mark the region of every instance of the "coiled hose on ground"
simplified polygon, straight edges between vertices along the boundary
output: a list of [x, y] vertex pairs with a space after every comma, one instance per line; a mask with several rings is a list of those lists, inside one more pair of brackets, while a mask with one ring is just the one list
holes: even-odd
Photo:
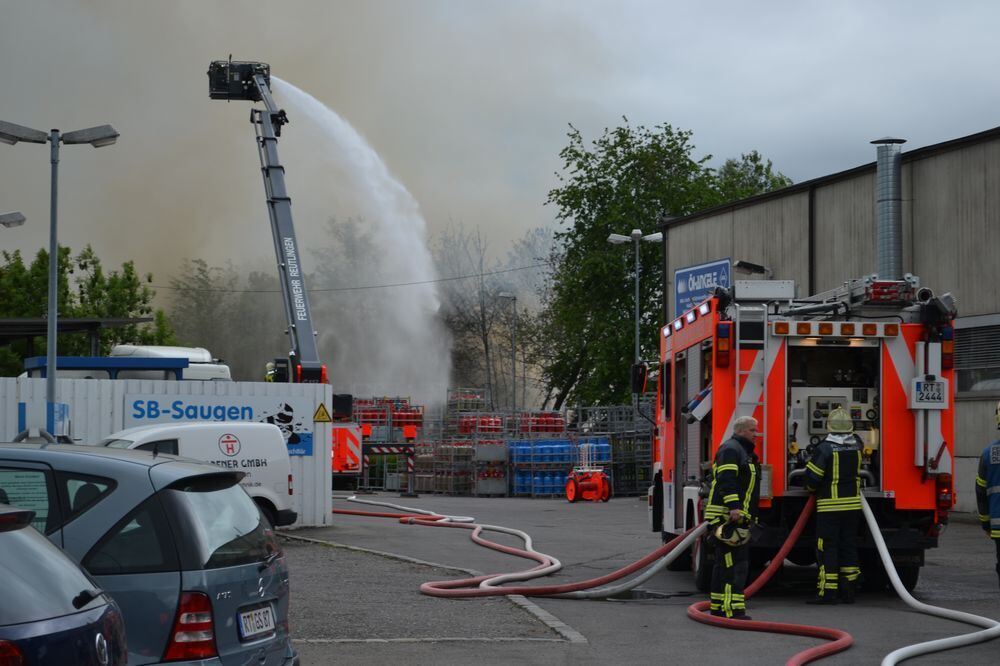
[[[535, 550], [530, 535], [522, 531], [500, 526], [478, 524], [473, 517], [442, 515], [409, 507], [352, 497], [348, 501], [396, 509], [405, 513], [372, 512], [335, 509], [333, 513], [394, 518], [405, 524], [470, 529], [473, 542], [488, 548], [538, 562], [537, 566], [520, 572], [485, 575], [471, 578], [427, 582], [419, 590], [428, 595], [446, 598], [461, 598], [509, 595], [585, 599], [605, 598], [633, 589], [669, 564], [706, 531], [706, 524], [702, 523], [622, 569], [594, 579], [559, 585], [539, 586], [498, 587], [507, 582], [529, 580], [554, 573], [563, 567], [557, 559]], [[981, 631], [912, 645], [895, 650], [883, 659], [882, 666], [893, 666], [908, 658], [986, 641], [1000, 636], [1000, 623], [982, 616], [928, 605], [915, 599], [905, 590], [894, 567], [880, 530], [866, 499], [862, 498], [864, 515], [894, 589], [905, 603], [919, 612], [983, 627]], [[709, 602], [703, 600], [688, 607], [688, 616], [701, 623], [732, 629], [798, 635], [825, 639], [831, 642], [795, 654], [786, 662], [790, 666], [806, 664], [847, 649], [854, 642], [849, 633], [835, 629], [786, 623], [722, 618], [708, 614]], [[744, 591], [748, 599], [763, 587], [777, 571], [802, 532], [815, 505], [815, 497], [810, 497], [785, 542], [764, 571]], [[515, 535], [523, 541], [524, 548], [515, 548], [484, 539], [481, 534], [488, 531]], [[647, 567], [646, 572], [612, 587], [602, 587]]]
[[[562, 566], [555, 558], [534, 550], [530, 535], [506, 527], [475, 524], [471, 518], [445, 516], [392, 504], [354, 498], [347, 498], [351, 501], [398, 509], [407, 513], [374, 513], [345, 510], [333, 510], [337, 513], [397, 518], [402, 523], [472, 530], [472, 541], [488, 548], [538, 562], [537, 567], [521, 572], [485, 575], [469, 578], [424, 583], [419, 589], [423, 594], [445, 598], [465, 598], [504, 595], [569, 598], [604, 598], [635, 588], [671, 562], [707, 530], [706, 523], [701, 523], [628, 566], [601, 577], [562, 585], [501, 587], [502, 583], [528, 580], [553, 573]], [[699, 622], [735, 629], [799, 635], [826, 639], [833, 642], [803, 651], [790, 660], [788, 664], [804, 664], [845, 649], [854, 642], [850, 635], [840, 630], [786, 623], [734, 620], [712, 616], [707, 613], [708, 601], [689, 606], [688, 615]], [[745, 590], [747, 598], [759, 590], [775, 573], [802, 531], [816, 501], [811, 497], [789, 536], [771, 565]], [[518, 535], [526, 544], [523, 549], [502, 545], [481, 537], [486, 530]], [[613, 587], [602, 587], [647, 567], [651, 568], [638, 576]]]

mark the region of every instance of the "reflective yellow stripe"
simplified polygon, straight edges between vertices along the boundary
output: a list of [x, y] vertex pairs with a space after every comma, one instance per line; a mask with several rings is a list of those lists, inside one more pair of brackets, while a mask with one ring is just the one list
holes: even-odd
[[717, 476], [720, 472], [727, 471], [733, 471], [738, 473], [739, 469], [737, 464], [729, 464], [717, 465], [715, 468], [715, 473]]
[[860, 476], [861, 468], [861, 454], [860, 451], [857, 455], [857, 470], [855, 482], [856, 488], [855, 492], [860, 497], [861, 479], [861, 474]]
[[989, 515], [979, 514], [979, 520], [984, 523], [988, 522], [990, 521], [990, 517]]
[[987, 484], [985, 479], [982, 478], [977, 475], [976, 480], [976, 485], [985, 488]]
[[810, 461], [807, 465], [807, 469], [813, 472], [816, 476], [822, 477], [825, 475], [825, 471], [814, 464]]
[[838, 486], [840, 474], [839, 463], [839, 453], [835, 452], [833, 454], [833, 475], [831, 483], [831, 499], [838, 499]]
[[818, 538], [817, 541], [817, 548], [821, 553], [824, 549], [823, 538]]
[[753, 464], [749, 465], [750, 475], [750, 480], [746, 490], [743, 505], [745, 514], [750, 514], [751, 510], [750, 504], [753, 490], [755, 488], [756, 478], [756, 468]]
[[738, 502], [740, 498], [738, 494], [731, 494], [726, 496], [722, 499], [727, 504], [731, 502]]

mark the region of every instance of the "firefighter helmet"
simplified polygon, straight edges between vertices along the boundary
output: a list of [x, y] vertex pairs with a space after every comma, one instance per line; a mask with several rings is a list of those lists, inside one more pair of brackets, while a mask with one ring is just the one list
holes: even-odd
[[750, 529], [743, 523], [726, 522], [718, 526], [715, 531], [715, 538], [722, 543], [734, 547], [743, 545], [749, 542], [750, 538]]
[[828, 417], [827, 424], [827, 430], [832, 433], [850, 433], [854, 430], [852, 420], [850, 414], [840, 406], [831, 411]]

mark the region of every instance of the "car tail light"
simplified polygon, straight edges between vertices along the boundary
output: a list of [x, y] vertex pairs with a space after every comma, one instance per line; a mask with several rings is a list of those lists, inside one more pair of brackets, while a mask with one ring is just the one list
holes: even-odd
[[950, 326], [942, 328], [941, 335], [941, 350], [942, 354], [941, 363], [943, 370], [951, 370], [954, 366], [954, 329]]
[[725, 368], [729, 367], [730, 362], [731, 342], [731, 323], [727, 322], [717, 324], [716, 361], [716, 367]]
[[293, 495], [293, 476], [292, 474], [288, 474], [288, 493], [289, 495]]
[[182, 592], [176, 616], [170, 637], [170, 641], [164, 654], [163, 661], [177, 661], [206, 659], [216, 657], [218, 654], [215, 642], [211, 602], [206, 594], [199, 592]]
[[953, 502], [952, 479], [951, 475], [947, 474], [941, 474], [936, 477], [936, 489], [937, 505], [938, 509], [946, 512], [950, 510]]
[[0, 514], [0, 532], [3, 532], [21, 529], [30, 525], [32, 519], [33, 519], [36, 512], [28, 510], [16, 510]]
[[0, 640], [0, 666], [21, 666], [25, 663], [23, 654], [16, 644], [4, 640]]

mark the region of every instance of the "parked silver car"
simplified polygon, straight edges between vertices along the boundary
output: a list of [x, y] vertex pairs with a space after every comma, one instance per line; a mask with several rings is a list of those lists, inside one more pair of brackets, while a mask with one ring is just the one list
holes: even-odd
[[119, 610], [113, 599], [102, 591], [72, 559], [29, 526], [34, 512], [5, 505], [5, 496], [0, 492], [0, 633], [0, 665], [63, 666], [71, 664], [82, 666], [124, 666], [126, 657], [124, 624]]
[[125, 620], [129, 664], [169, 663], [296, 665], [299, 659], [291, 644], [288, 623], [288, 569], [272, 529], [239, 483], [242, 474], [166, 455], [152, 455], [148, 452], [58, 445], [0, 444], [0, 487], [12, 505], [35, 511], [33, 526], [76, 559], [117, 602]]

